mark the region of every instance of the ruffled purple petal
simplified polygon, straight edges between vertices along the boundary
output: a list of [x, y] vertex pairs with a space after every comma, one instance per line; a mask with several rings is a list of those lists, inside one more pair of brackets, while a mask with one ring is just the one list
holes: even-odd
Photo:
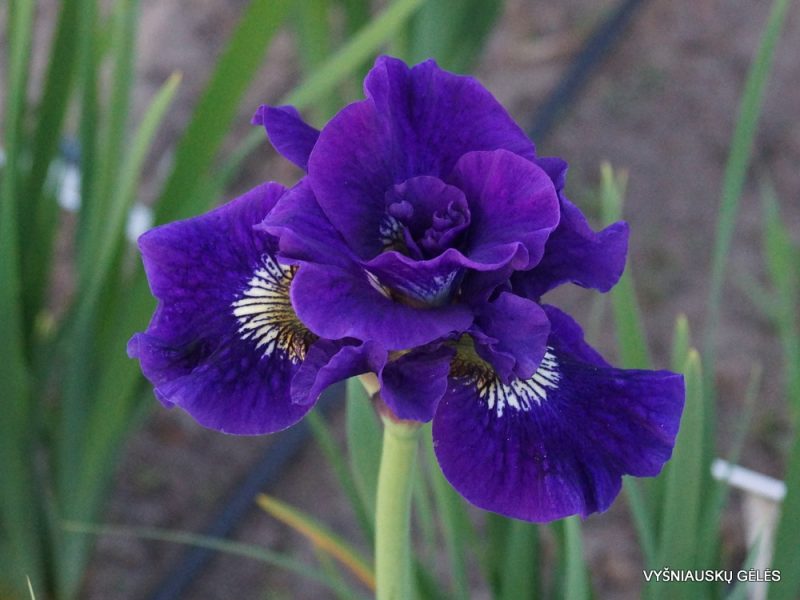
[[363, 264], [364, 269], [373, 275], [376, 282], [385, 287], [396, 297], [421, 306], [442, 306], [450, 301], [459, 284], [463, 267], [469, 264], [468, 260], [456, 250], [448, 249], [445, 253], [433, 259], [422, 261], [417, 261], [395, 251], [386, 252]]
[[471, 218], [469, 237], [465, 253], [473, 261], [492, 265], [498, 269], [508, 264], [515, 269], [527, 269], [538, 263], [542, 256], [547, 238], [559, 222], [558, 199], [552, 182], [544, 171], [531, 162], [505, 150], [497, 150], [490, 152], [471, 152], [462, 156], [448, 180], [464, 192], [469, 203]]
[[385, 195], [394, 185], [408, 178], [397, 175], [400, 157], [387, 129], [370, 101], [361, 101], [345, 107], [324, 127], [309, 161], [308, 178], [321, 209], [351, 247], [361, 258], [369, 259], [383, 250], [380, 234], [380, 229], [385, 213]]
[[335, 383], [354, 376], [369, 372], [380, 372], [387, 360], [387, 352], [372, 342], [361, 343], [355, 340], [319, 340], [310, 349], [304, 361], [292, 382], [291, 390], [294, 402], [304, 405], [314, 404], [325, 388]]
[[504, 109], [481, 84], [472, 78], [455, 75], [439, 69], [433, 61], [426, 61], [411, 69], [397, 59], [381, 56], [365, 81], [367, 99], [345, 107], [321, 131], [308, 164], [310, 183], [322, 209], [353, 250], [363, 259], [372, 258], [382, 250], [379, 232], [385, 210], [384, 196], [394, 185], [418, 176], [444, 177], [450, 173], [461, 156], [471, 151], [504, 149], [531, 161], [536, 157], [533, 145]]
[[492, 365], [497, 376], [504, 382], [508, 382], [512, 375], [516, 378], [527, 379], [533, 376], [544, 355], [550, 329], [550, 325], [547, 315], [537, 303], [504, 291], [494, 300], [478, 307], [473, 329], [482, 333], [482, 343], [476, 344], [476, 350], [481, 357]]
[[294, 268], [281, 265], [274, 259], [275, 239], [252, 227], [265, 217], [285, 188], [272, 182], [258, 187], [243, 196], [202, 216], [155, 228], [142, 236], [139, 241], [150, 286], [159, 303], [147, 331], [134, 335], [127, 348], [130, 356], [139, 359], [143, 373], [153, 383], [157, 397], [168, 406], [179, 405], [204, 426], [231, 433], [258, 434], [282, 430], [299, 420], [309, 407], [293, 405], [290, 396], [290, 383], [314, 337], [301, 325], [292, 311], [288, 291]]
[[416, 308], [391, 299], [380, 291], [380, 285], [370, 279], [365, 271], [343, 269], [335, 267], [309, 264], [301, 266], [294, 279], [291, 291], [293, 305], [301, 321], [312, 331], [321, 337], [329, 339], [353, 338], [374, 341], [389, 350], [402, 350], [426, 344], [453, 332], [466, 330], [472, 322], [471, 312], [465, 305], [455, 304], [431, 308]]
[[402, 150], [406, 170], [401, 180], [417, 175], [445, 176], [451, 171], [460, 157], [469, 151], [504, 149], [530, 160], [536, 158], [533, 144], [500, 104], [476, 79], [447, 72], [439, 68], [433, 60], [428, 60], [411, 68], [396, 58], [382, 56], [377, 59], [364, 84], [366, 96], [376, 107], [382, 118], [387, 120], [395, 145]]
[[611, 289], [619, 279], [624, 269], [628, 242], [628, 225], [624, 222], [617, 222], [598, 232], [593, 232], [582, 212], [563, 195], [563, 189], [567, 166], [565, 162], [556, 158], [537, 159], [538, 164], [549, 173], [559, 192], [561, 219], [560, 223], [547, 240], [544, 256], [537, 266], [529, 271], [515, 274], [512, 279], [515, 291], [530, 298], [537, 299], [545, 293], [563, 283], [571, 282], [581, 286], [605, 292]]
[[381, 398], [399, 419], [427, 422], [432, 419], [439, 401], [446, 391], [451, 360], [454, 354], [454, 349], [444, 346], [417, 349], [387, 363], [379, 374], [381, 386]]
[[256, 228], [277, 237], [279, 241], [279, 250], [280, 256], [292, 262], [309, 262], [347, 267], [357, 259], [321, 210], [309, 186], [306, 177], [284, 194], [262, 222]]
[[585, 515], [607, 509], [620, 490], [622, 475], [655, 476], [671, 455], [684, 400], [683, 377], [666, 371], [623, 370], [598, 366], [595, 354], [576, 333], [580, 329], [567, 315], [548, 307], [547, 313], [553, 325], [546, 354], [533, 378], [503, 384], [482, 361], [466, 356], [455, 358], [449, 387], [436, 412], [433, 423], [434, 444], [438, 460], [447, 479], [468, 500], [482, 508], [527, 521], [545, 522], [576, 514]]
[[470, 213], [466, 198], [461, 190], [446, 184], [437, 177], [422, 176], [411, 178], [396, 186], [386, 194], [387, 206], [386, 210], [385, 229], [381, 230], [384, 247], [402, 248], [409, 245], [409, 255], [418, 259], [435, 257], [446, 249], [457, 243], [470, 222]]
[[298, 111], [293, 106], [282, 106], [276, 107], [261, 105], [252, 119], [252, 124], [264, 126], [270, 141], [277, 151], [290, 161], [302, 169], [307, 171], [309, 156], [319, 136], [319, 131], [304, 122]]

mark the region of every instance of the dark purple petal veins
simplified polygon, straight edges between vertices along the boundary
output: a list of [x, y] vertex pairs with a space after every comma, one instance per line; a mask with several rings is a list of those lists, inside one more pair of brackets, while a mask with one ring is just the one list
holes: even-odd
[[607, 509], [620, 490], [622, 475], [655, 476], [671, 455], [683, 405], [684, 391], [682, 377], [671, 372], [623, 370], [607, 367], [600, 357], [575, 335], [580, 328], [560, 311], [547, 307], [552, 329], [544, 357], [532, 378], [502, 382], [487, 363], [462, 342], [452, 368], [449, 388], [437, 409], [433, 424], [435, 452], [446, 478], [468, 500], [482, 508], [524, 520], [544, 522], [576, 514], [585, 515]]

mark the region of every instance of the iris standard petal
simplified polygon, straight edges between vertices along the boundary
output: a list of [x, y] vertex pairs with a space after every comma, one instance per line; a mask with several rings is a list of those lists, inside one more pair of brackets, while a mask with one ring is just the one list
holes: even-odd
[[620, 490], [622, 475], [655, 476], [671, 455], [683, 405], [684, 392], [682, 376], [670, 372], [624, 370], [598, 366], [596, 353], [588, 351], [585, 342], [574, 335], [580, 329], [566, 314], [548, 307], [547, 311], [552, 327], [546, 355], [532, 378], [503, 384], [484, 361], [461, 351], [454, 361], [448, 391], [440, 402], [433, 423], [434, 445], [439, 462], [447, 479], [466, 498], [479, 507], [523, 520], [544, 522], [576, 514], [585, 515], [607, 509]]
[[581, 211], [564, 196], [563, 191], [567, 167], [565, 162], [557, 158], [543, 158], [536, 161], [551, 177], [559, 194], [561, 218], [559, 225], [551, 234], [547, 241], [543, 258], [532, 270], [515, 274], [512, 279], [515, 291], [536, 300], [545, 293], [561, 284], [568, 282], [605, 292], [611, 289], [619, 279], [624, 269], [628, 243], [628, 225], [624, 222], [617, 222], [598, 232], [593, 231]]
[[145, 376], [153, 383], [157, 395], [164, 404], [181, 406], [204, 426], [231, 433], [258, 434], [282, 430], [300, 419], [309, 408], [292, 404], [289, 384], [315, 337], [298, 321], [289, 301], [289, 287], [295, 268], [278, 263], [274, 256], [275, 239], [252, 228], [267, 215], [285, 188], [272, 182], [258, 187], [239, 198], [201, 216], [156, 228], [141, 236], [139, 243], [151, 289], [159, 304], [147, 331], [133, 336], [128, 347], [129, 355], [139, 359]]
[[467, 198], [471, 216], [470, 231], [465, 253], [471, 260], [501, 267], [507, 264], [516, 269], [527, 269], [538, 263], [544, 251], [546, 240], [559, 221], [558, 199], [552, 182], [544, 171], [531, 162], [505, 150], [496, 150], [489, 152], [470, 152], [461, 157], [447, 181], [463, 191]]
[[460, 157], [469, 151], [505, 149], [532, 161], [536, 155], [533, 144], [502, 106], [482, 84], [473, 77], [458, 75], [441, 70], [433, 60], [428, 60], [410, 68], [399, 59], [383, 56], [377, 59], [375, 65], [365, 79], [365, 93], [391, 129], [391, 136], [397, 146], [403, 150], [407, 172], [403, 180], [413, 175], [445, 176], [451, 171]]
[[429, 343], [454, 331], [465, 331], [473, 321], [469, 308], [461, 304], [453, 304], [439, 307], [419, 308], [396, 301], [372, 278], [360, 268], [346, 269], [324, 265], [307, 264], [300, 267], [294, 279], [291, 291], [292, 303], [300, 319], [311, 331], [326, 339], [354, 338], [376, 342], [388, 350], [402, 350]]
[[389, 128], [380, 119], [372, 103], [366, 100], [346, 106], [323, 128], [309, 161], [308, 178], [321, 209], [356, 254], [365, 259], [371, 258], [383, 250], [380, 234], [380, 228], [385, 212], [385, 195], [395, 184], [409, 178], [402, 175], [402, 150], [394, 147]]
[[264, 126], [268, 137], [272, 145], [280, 154], [303, 170], [307, 170], [309, 157], [319, 135], [319, 131], [304, 122], [298, 111], [293, 106], [284, 106], [274, 107], [266, 105], [261, 105], [252, 119], [252, 124]]
[[339, 233], [332, 225], [320, 208], [311, 190], [306, 177], [280, 197], [276, 205], [256, 228], [278, 238], [280, 255], [292, 262], [309, 262], [347, 267], [357, 260], [347, 246]]
[[504, 149], [532, 161], [536, 155], [533, 145], [493, 96], [474, 78], [447, 73], [430, 60], [410, 68], [396, 58], [380, 57], [365, 80], [366, 100], [344, 107], [322, 130], [309, 160], [308, 170], [312, 188], [324, 212], [358, 255], [364, 259], [372, 258], [383, 249], [379, 239], [379, 231], [384, 212], [384, 194], [397, 184], [417, 176], [443, 177], [449, 174], [460, 157], [469, 151]]

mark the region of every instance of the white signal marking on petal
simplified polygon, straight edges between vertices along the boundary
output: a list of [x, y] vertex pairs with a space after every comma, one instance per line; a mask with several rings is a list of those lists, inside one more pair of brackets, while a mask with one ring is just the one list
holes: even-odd
[[232, 303], [233, 313], [240, 325], [238, 331], [241, 339], [255, 342], [255, 349], [262, 349], [263, 356], [270, 356], [278, 350], [294, 363], [301, 362], [310, 343], [311, 334], [300, 322], [293, 310], [289, 295], [289, 287], [297, 267], [278, 264], [273, 257], [265, 254], [261, 258], [262, 264], [257, 268], [241, 294], [239, 299]]
[[402, 229], [403, 225], [393, 216], [386, 214], [379, 225], [379, 236], [384, 249], [389, 249], [397, 243], [402, 241]]
[[556, 390], [561, 376], [558, 367], [558, 361], [549, 346], [537, 370], [531, 378], [526, 380], [514, 379], [508, 384], [504, 384], [491, 369], [487, 364], [480, 365], [474, 364], [470, 367], [466, 367], [466, 371], [463, 376], [470, 377], [477, 390], [479, 398], [486, 402], [488, 408], [496, 411], [497, 417], [501, 419], [507, 407], [516, 411], [529, 411], [535, 406], [539, 406], [548, 399], [548, 390]]

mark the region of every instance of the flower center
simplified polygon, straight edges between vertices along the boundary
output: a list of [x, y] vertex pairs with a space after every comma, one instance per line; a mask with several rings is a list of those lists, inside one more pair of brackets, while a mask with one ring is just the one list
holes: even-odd
[[292, 307], [289, 295], [289, 287], [298, 267], [279, 264], [273, 257], [266, 254], [261, 256], [261, 262], [238, 299], [232, 303], [232, 312], [239, 324], [237, 332], [241, 339], [253, 342], [258, 350], [263, 348], [263, 356], [270, 357], [277, 351], [283, 354], [294, 363], [302, 361], [315, 336], [300, 322]]
[[489, 409], [494, 409], [498, 418], [502, 418], [506, 407], [519, 412], [526, 412], [541, 405], [547, 400], [549, 391], [557, 390], [561, 376], [553, 348], [548, 346], [542, 360], [533, 376], [526, 380], [514, 379], [507, 384], [503, 383], [490, 365], [476, 353], [472, 339], [467, 335], [463, 335], [456, 344], [457, 351], [451, 367], [451, 377], [475, 386], [479, 398], [487, 403]]
[[459, 189], [449, 185], [434, 177], [424, 176], [412, 178], [394, 187], [386, 194], [386, 209], [379, 233], [385, 250], [395, 250], [417, 260], [424, 260], [436, 257], [448, 248], [458, 246], [471, 220], [465, 196]]

